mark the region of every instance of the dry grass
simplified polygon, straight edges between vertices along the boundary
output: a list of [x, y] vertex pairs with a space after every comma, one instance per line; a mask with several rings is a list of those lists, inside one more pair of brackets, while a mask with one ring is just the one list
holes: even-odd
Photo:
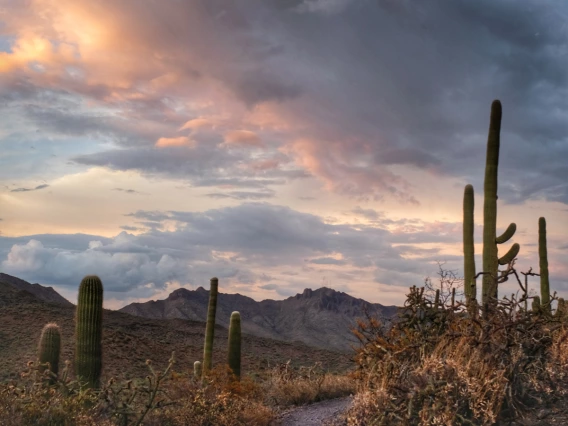
[[235, 380], [227, 366], [221, 366], [210, 372], [204, 380], [197, 380], [187, 373], [177, 373], [173, 371], [174, 357], [163, 371], [155, 370], [151, 362], [146, 362], [150, 373], [146, 378], [125, 381], [109, 380], [100, 391], [82, 390], [77, 382], [73, 381], [67, 374], [72, 364], [68, 363], [53, 386], [49, 384], [49, 370], [40, 375], [38, 365], [29, 362], [29, 369], [18, 379], [0, 386], [0, 426], [31, 424], [39, 426], [56, 425], [74, 426], [109, 425], [137, 426], [141, 424], [148, 426], [188, 425], [201, 426], [237, 426], [241, 425], [264, 426], [271, 424], [280, 408], [292, 405], [298, 405], [345, 395], [354, 392], [354, 380], [346, 376], [339, 376], [326, 373], [318, 362], [312, 367], [291, 368], [289, 362], [273, 369], [261, 378], [243, 377], [240, 382]]
[[293, 405], [303, 405], [323, 400], [347, 396], [355, 392], [355, 381], [350, 375], [343, 375], [329, 374], [322, 369], [321, 363], [317, 363], [310, 367], [302, 367], [295, 370], [290, 367], [289, 362], [274, 368], [263, 386], [266, 392], [266, 400], [268, 404], [279, 407], [285, 407]]
[[347, 424], [408, 425], [428, 424], [439, 425], [490, 425], [504, 420], [521, 419], [536, 407], [547, 408], [568, 394], [566, 380], [568, 372], [568, 330], [564, 319], [540, 312], [534, 313], [523, 309], [523, 300], [503, 299], [498, 302], [494, 313], [486, 319], [468, 317], [459, 306], [436, 306], [414, 287], [406, 300], [406, 315], [391, 330], [385, 331], [377, 321], [372, 319], [360, 323], [356, 334], [363, 344], [356, 356], [358, 367], [357, 375], [359, 392], [348, 415]]

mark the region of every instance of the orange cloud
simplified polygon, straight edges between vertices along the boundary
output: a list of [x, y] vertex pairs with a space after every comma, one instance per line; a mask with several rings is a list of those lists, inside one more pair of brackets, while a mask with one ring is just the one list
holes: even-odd
[[165, 147], [169, 147], [190, 146], [194, 146], [194, 141], [187, 137], [183, 136], [182, 137], [166, 138], [163, 137], [158, 140], [154, 146], [162, 148]]
[[261, 140], [257, 134], [251, 131], [245, 130], [233, 130], [225, 134], [225, 143], [230, 145], [251, 146], [249, 147], [260, 146], [264, 146]]
[[222, 121], [216, 118], [206, 117], [200, 117], [198, 118], [192, 119], [186, 122], [179, 130], [188, 130], [200, 129], [204, 128], [215, 129]]

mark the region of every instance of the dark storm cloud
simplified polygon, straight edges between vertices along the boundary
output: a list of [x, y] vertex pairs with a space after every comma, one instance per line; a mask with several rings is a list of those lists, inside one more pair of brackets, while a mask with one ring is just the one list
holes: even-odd
[[[305, 174], [318, 177], [333, 190], [352, 196], [378, 200], [387, 196], [418, 205], [419, 200], [402, 172], [393, 172], [393, 166], [422, 169], [435, 173], [435, 177], [454, 177], [481, 186], [490, 103], [496, 97], [503, 101], [500, 200], [517, 203], [538, 198], [568, 203], [567, 168], [565, 164], [568, 142], [568, 52], [568, 5], [563, 1], [455, 0], [448, 2], [422, 2], [407, 0], [308, 0], [302, 1], [254, 0], [247, 2], [199, 1], [154, 3], [149, 1], [97, 2], [97, 10], [116, 17], [106, 28], [114, 42], [102, 47], [115, 56], [93, 54], [93, 83], [66, 75], [26, 74], [18, 67], [0, 77], [5, 88], [0, 93], [9, 105], [18, 104], [32, 123], [52, 133], [99, 135], [124, 148], [73, 157], [78, 164], [125, 170], [130, 169], [177, 178], [185, 177], [201, 186], [226, 179], [255, 179], [259, 176], [236, 168], [252, 158], [252, 154], [217, 149], [225, 131], [241, 127], [243, 116], [267, 105], [282, 124], [268, 139], [270, 149], [287, 148]], [[149, 148], [157, 139], [187, 137], [177, 132], [186, 120], [208, 114], [216, 116], [216, 107], [236, 120], [209, 133], [217, 148], [196, 148], [194, 153]], [[70, 95], [94, 100], [119, 112], [120, 120], [111, 116], [99, 117], [39, 99], [38, 92], [62, 102]], [[16, 7], [19, 15], [2, 30], [17, 33], [27, 9]], [[291, 172], [278, 167], [264, 178], [292, 178]], [[62, 59], [47, 58], [48, 65], [57, 66]]]

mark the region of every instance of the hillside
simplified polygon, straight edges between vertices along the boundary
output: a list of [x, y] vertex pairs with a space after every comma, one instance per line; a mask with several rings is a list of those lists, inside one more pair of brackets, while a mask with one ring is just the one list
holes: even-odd
[[[375, 316], [390, 318], [397, 312], [397, 307], [370, 303], [347, 294], [324, 287], [316, 290], [307, 289], [302, 293], [281, 301], [271, 300], [256, 301], [251, 298], [238, 294], [229, 294], [219, 293], [216, 319], [217, 325], [228, 326], [231, 312], [236, 311], [241, 313], [243, 330], [248, 334], [291, 342], [296, 341], [320, 348], [349, 352], [352, 344], [358, 343], [350, 331], [357, 318], [365, 317], [365, 311]], [[167, 299], [142, 303], [134, 303], [124, 307], [119, 311], [147, 318], [162, 319], [186, 319], [205, 322], [210, 291], [200, 287], [193, 291], [181, 288], [171, 293]]]
[[[146, 359], [152, 359], [159, 369], [164, 367], [172, 351], [176, 351], [176, 372], [192, 370], [193, 362], [202, 358], [205, 323], [178, 319], [163, 320], [143, 318], [120, 312], [105, 310], [104, 317], [103, 346], [104, 379], [114, 376], [122, 377], [143, 376], [147, 375]], [[22, 290], [3, 279], [0, 283], [0, 380], [12, 377], [24, 369], [27, 361], [35, 359], [37, 343], [43, 326], [49, 322], [56, 322], [62, 329], [62, 360], [73, 360], [74, 306], [46, 301], [26, 290]], [[338, 371], [348, 369], [351, 364], [347, 355], [327, 350], [317, 349], [298, 343], [289, 343], [244, 334], [242, 346], [243, 354], [243, 372], [259, 372], [274, 364], [291, 360], [294, 365], [308, 365], [320, 360], [327, 369]], [[214, 364], [226, 362], [227, 329], [217, 326], [215, 333]]]
[[20, 290], [24, 290], [34, 295], [40, 300], [61, 305], [70, 307], [74, 305], [58, 293], [51, 287], [46, 287], [36, 283], [35, 284], [31, 284], [21, 279], [4, 273], [0, 273], [0, 282], [8, 284], [13, 287]]

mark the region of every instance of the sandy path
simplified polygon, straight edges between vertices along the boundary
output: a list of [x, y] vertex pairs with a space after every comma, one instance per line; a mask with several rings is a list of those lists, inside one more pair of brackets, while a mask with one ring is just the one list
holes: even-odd
[[329, 424], [335, 420], [348, 409], [352, 401], [352, 397], [344, 397], [320, 402], [304, 406], [297, 407], [284, 412], [279, 418], [275, 425], [284, 426], [317, 426]]

